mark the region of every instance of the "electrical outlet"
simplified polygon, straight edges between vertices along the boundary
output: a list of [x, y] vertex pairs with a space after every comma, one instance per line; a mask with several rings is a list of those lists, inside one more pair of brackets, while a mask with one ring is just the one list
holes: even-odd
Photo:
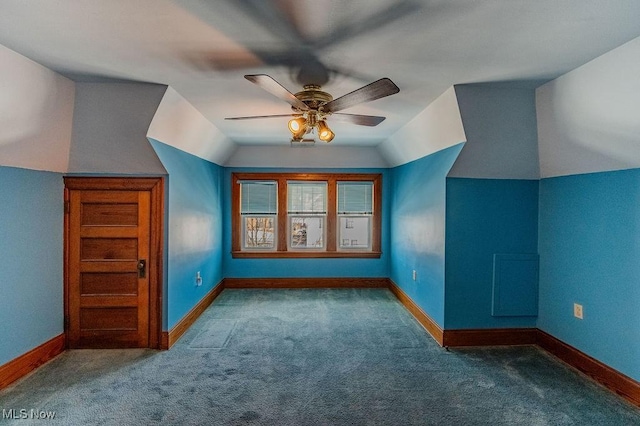
[[578, 318], [579, 319], [583, 319], [583, 307], [581, 304], [575, 303], [574, 304], [574, 317]]
[[416, 281], [417, 279], [417, 274], [416, 270], [412, 270], [412, 277], [413, 281]]
[[195, 277], [196, 285], [197, 286], [201, 286], [202, 284], [202, 279], [200, 271], [199, 270], [196, 274], [196, 279]]

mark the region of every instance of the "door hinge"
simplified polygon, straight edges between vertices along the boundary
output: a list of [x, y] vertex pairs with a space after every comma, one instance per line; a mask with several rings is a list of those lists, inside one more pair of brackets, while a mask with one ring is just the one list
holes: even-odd
[[64, 213], [67, 214], [70, 212], [70, 203], [69, 201], [65, 201], [64, 204]]

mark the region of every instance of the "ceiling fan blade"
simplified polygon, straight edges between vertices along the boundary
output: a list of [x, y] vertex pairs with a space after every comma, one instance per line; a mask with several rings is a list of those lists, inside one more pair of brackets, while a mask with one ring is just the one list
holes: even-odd
[[271, 118], [292, 117], [296, 117], [301, 115], [299, 114], [281, 114], [277, 115], [270, 115], [254, 116], [232, 117], [228, 117], [224, 119], [226, 120], [238, 120], [259, 119]]
[[283, 65], [297, 72], [296, 81], [302, 85], [309, 84], [323, 85], [328, 82], [330, 76], [326, 66], [321, 62], [311, 44], [298, 27], [292, 14], [293, 8], [286, 3], [272, 2], [261, 0], [234, 0], [233, 3], [257, 23], [277, 37], [286, 45], [286, 54], [272, 54], [268, 52], [252, 49], [253, 53], [267, 65]]
[[231, 3], [253, 19], [253, 21], [284, 41], [292, 47], [306, 43], [306, 41], [286, 12], [276, 2], [272, 2], [261, 0], [233, 0]]
[[327, 34], [312, 41], [312, 47], [317, 50], [326, 48], [337, 45], [351, 39], [365, 35], [369, 32], [376, 31], [385, 26], [398, 21], [407, 16], [417, 13], [423, 7], [415, 0], [397, 0], [397, 1], [378, 11], [374, 14], [366, 18], [358, 20], [352, 20], [343, 24]]
[[296, 108], [304, 111], [309, 110], [309, 107], [297, 98], [289, 91], [271, 77], [265, 74], [257, 74], [255, 75], [244, 75], [246, 79], [259, 86], [263, 89]]
[[362, 103], [371, 101], [395, 94], [399, 92], [399, 88], [388, 78], [383, 78], [376, 81], [340, 97], [329, 102], [323, 106], [323, 111], [333, 113], [350, 107]]
[[359, 125], [368, 126], [376, 126], [386, 119], [386, 117], [365, 115], [351, 114], [339, 113], [335, 113], [330, 116], [332, 121], [338, 121], [347, 122]]

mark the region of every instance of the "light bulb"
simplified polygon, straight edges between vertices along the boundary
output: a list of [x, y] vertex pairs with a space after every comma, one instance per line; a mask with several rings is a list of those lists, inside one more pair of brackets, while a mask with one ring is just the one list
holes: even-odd
[[301, 139], [306, 132], [307, 128], [307, 120], [303, 117], [297, 117], [290, 120], [288, 124], [288, 127], [293, 136], [294, 139]]
[[319, 121], [318, 124], [318, 135], [319, 139], [323, 141], [328, 143], [332, 141], [335, 136], [335, 135], [324, 121]]

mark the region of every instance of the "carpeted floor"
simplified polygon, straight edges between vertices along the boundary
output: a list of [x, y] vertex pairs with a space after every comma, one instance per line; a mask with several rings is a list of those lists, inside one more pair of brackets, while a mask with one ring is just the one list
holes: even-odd
[[560, 363], [536, 347], [495, 347], [446, 351], [438, 346], [387, 289], [319, 290], [225, 290], [197, 322], [170, 351], [134, 350], [80, 350], [68, 351], [0, 394], [0, 410], [55, 411], [55, 420], [9, 420], [0, 418], [0, 423], [86, 425], [201, 424], [224, 425], [629, 425], [640, 424], [640, 410]]

